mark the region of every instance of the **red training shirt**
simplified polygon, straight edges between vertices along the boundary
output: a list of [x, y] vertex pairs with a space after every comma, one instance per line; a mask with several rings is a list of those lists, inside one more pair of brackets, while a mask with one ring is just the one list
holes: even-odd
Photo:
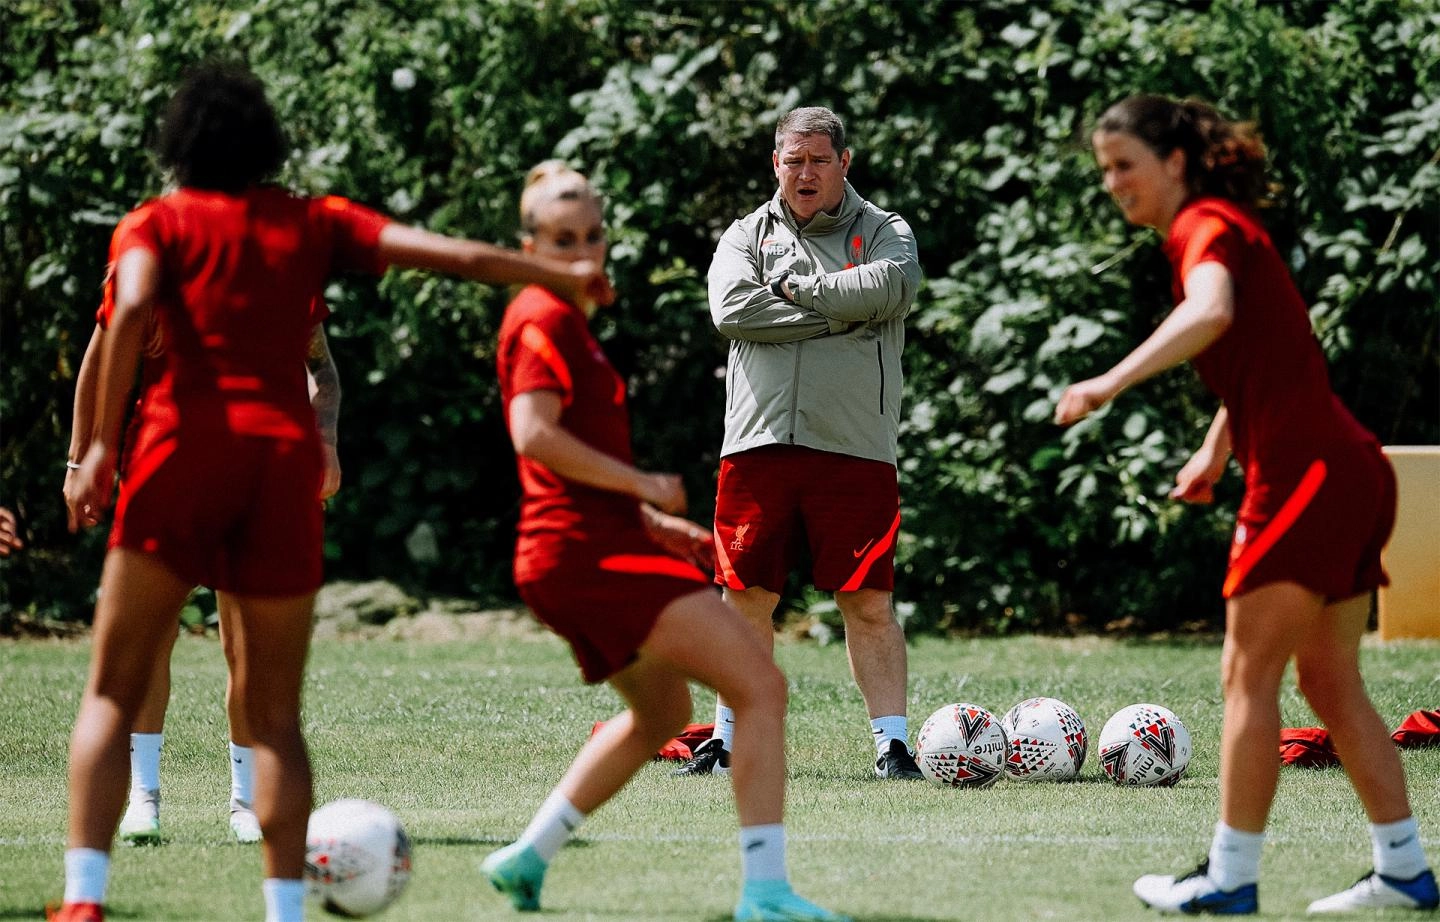
[[[328, 312], [320, 295], [333, 273], [355, 271], [381, 274], [386, 267], [377, 254], [379, 234], [390, 218], [340, 197], [307, 198], [269, 185], [234, 194], [188, 187], [147, 202], [121, 220], [114, 233], [110, 249], [111, 267], [130, 249], [144, 247], [159, 259], [161, 280], [153, 311], [163, 349], [148, 355], [146, 379], [141, 401], [141, 424], [180, 428], [220, 426], [233, 433], [296, 440], [316, 437], [303, 363], [312, 329]], [[109, 279], [98, 321], [107, 325], [113, 308], [113, 281]]]
[[[559, 426], [594, 449], [631, 464], [632, 458], [624, 381], [610, 364], [589, 329], [584, 312], [545, 289], [534, 285], [524, 288], [508, 307], [500, 329], [497, 362], [504, 412], [508, 427], [511, 400], [517, 395], [538, 390], [558, 391], [563, 403]], [[516, 456], [523, 494], [514, 569], [517, 584], [536, 581], [560, 565], [561, 556], [568, 546], [643, 527], [639, 504], [636, 498], [566, 480], [533, 459]]]
[[1192, 267], [1211, 260], [1224, 266], [1232, 277], [1235, 303], [1231, 327], [1192, 361], [1204, 382], [1226, 405], [1235, 455], [1245, 470], [1247, 483], [1257, 483], [1263, 469], [1273, 465], [1289, 471], [1317, 456], [1327, 445], [1375, 441], [1331, 391], [1324, 356], [1312, 330], [1307, 308], [1264, 228], [1249, 209], [1222, 198], [1204, 197], [1188, 201], [1176, 216], [1163, 248], [1171, 263], [1173, 295], [1177, 304], [1185, 298], [1183, 280]]

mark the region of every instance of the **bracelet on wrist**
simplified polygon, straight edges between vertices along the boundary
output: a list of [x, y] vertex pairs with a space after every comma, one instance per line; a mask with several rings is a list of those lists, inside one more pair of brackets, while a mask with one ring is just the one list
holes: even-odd
[[65, 463], [66, 468], [72, 470], [77, 470], [81, 468], [82, 464], [68, 459]]

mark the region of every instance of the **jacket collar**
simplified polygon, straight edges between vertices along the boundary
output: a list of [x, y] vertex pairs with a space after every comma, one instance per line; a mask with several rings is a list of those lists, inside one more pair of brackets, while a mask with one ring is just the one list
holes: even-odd
[[778, 219], [797, 232], [803, 231], [808, 234], [823, 233], [837, 227], [848, 225], [860, 210], [863, 200], [847, 179], [844, 185], [844, 196], [837, 211], [833, 214], [822, 211], [816, 214], [804, 228], [798, 227], [788, 207], [784, 202], [778, 188], [770, 203], [770, 211]]

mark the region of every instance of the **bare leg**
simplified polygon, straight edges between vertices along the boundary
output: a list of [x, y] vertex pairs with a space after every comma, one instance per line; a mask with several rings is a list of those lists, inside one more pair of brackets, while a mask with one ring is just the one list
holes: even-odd
[[835, 598], [844, 620], [847, 650], [853, 675], [864, 699], [870, 718], [906, 715], [906, 699], [908, 658], [903, 630], [893, 612], [890, 593], [882, 590], [863, 589], [853, 592], [837, 592]]
[[1323, 608], [1323, 597], [1296, 583], [1273, 583], [1229, 600], [1227, 607], [1227, 624], [1222, 659], [1222, 685], [1225, 703], [1222, 730], [1220, 773], [1222, 822], [1241, 832], [1262, 833], [1278, 782], [1280, 762], [1276, 756], [1280, 730], [1279, 689], [1287, 663], [1307, 631], [1312, 630]]
[[1411, 816], [1403, 766], [1388, 731], [1367, 695], [1359, 669], [1358, 648], [1369, 615], [1369, 597], [1358, 597], [1327, 605], [1301, 643], [1296, 656], [1299, 688], [1329, 731], [1341, 762], [1372, 823], [1391, 823]]
[[182, 606], [192, 587], [155, 559], [138, 552], [117, 548], [107, 554], [95, 616], [90, 671], [71, 740], [69, 773], [70, 811], [67, 841], [70, 847], [109, 851], [124, 801], [128, 782], [128, 736], [135, 723], [155, 668], [158, 650], [167, 650]]
[[242, 701], [255, 752], [256, 800], [254, 805], [263, 833], [263, 861], [266, 878], [299, 880], [302, 876], [307, 822], [312, 804], [312, 776], [300, 724], [300, 703], [305, 661], [308, 654], [314, 593], [305, 595], [275, 598], [237, 597], [233, 598], [239, 641], [232, 677]]
[[707, 589], [674, 601], [663, 612], [641, 650], [640, 660], [611, 681], [631, 707], [587, 742], [558, 788], [580, 811], [588, 813], [609, 798], [689, 719], [691, 708], [686, 679], [690, 677], [717, 690], [736, 712], [737, 747], [732, 763], [732, 779], [742, 826], [780, 822], [783, 814], [785, 681], [764, 646], [737, 613]]
[[774, 643], [773, 615], [781, 596], [762, 587], [753, 587], [748, 589], [736, 591], [727, 588], [723, 590], [723, 599], [742, 615], [747, 622], [752, 626], [765, 649], [773, 653]]
[[253, 745], [242, 700], [237, 692], [234, 676], [238, 649], [242, 641], [240, 619], [235, 609], [235, 604], [228, 593], [216, 592], [219, 621], [219, 630], [222, 648], [227, 663], [226, 708], [230, 731], [230, 740], [238, 745], [248, 747]]
[[162, 733], [171, 689], [171, 659], [179, 631], [178, 618], [163, 652], [157, 656], [145, 695], [131, 729], [133, 733], [155, 734]]
[[[774, 641], [773, 614], [780, 598], [778, 594], [760, 587], [752, 587], [745, 590], [734, 590], [727, 588], [723, 590], [723, 599], [743, 616], [744, 620], [750, 624], [765, 649], [773, 658]], [[732, 707], [724, 694], [717, 693], [717, 707]], [[720, 729], [717, 723], [717, 736]]]

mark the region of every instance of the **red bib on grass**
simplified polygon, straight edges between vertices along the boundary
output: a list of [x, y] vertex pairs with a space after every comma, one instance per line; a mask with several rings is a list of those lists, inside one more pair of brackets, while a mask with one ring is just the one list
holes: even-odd
[[1282, 763], [1307, 768], [1321, 768], [1339, 765], [1340, 761], [1335, 751], [1328, 730], [1316, 727], [1282, 729], [1280, 736], [1279, 752]]
[[1391, 736], [1397, 746], [1411, 748], [1440, 746], [1440, 710], [1417, 710], [1407, 717]]
[[[693, 749], [713, 737], [714, 723], [698, 724], [693, 723], [686, 726], [680, 735], [666, 743], [656, 754], [655, 760], [687, 761], [693, 757]], [[604, 725], [604, 721], [597, 721], [592, 727], [591, 737]]]

